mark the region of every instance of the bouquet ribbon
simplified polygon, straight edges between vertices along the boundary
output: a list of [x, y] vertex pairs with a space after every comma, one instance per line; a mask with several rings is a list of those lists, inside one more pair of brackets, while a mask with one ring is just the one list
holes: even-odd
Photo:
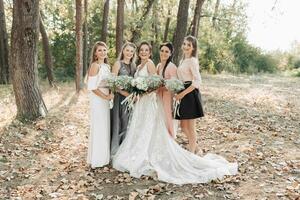
[[175, 100], [177, 99], [173, 98], [173, 109], [174, 107], [173, 117], [175, 120], [176, 114], [179, 116], [180, 116], [179, 112], [180, 104], [180, 100]]

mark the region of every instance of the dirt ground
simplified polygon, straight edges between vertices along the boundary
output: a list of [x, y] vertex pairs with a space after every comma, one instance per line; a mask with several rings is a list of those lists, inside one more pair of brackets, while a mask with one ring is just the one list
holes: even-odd
[[[33, 123], [25, 123], [15, 120], [16, 107], [11, 86], [0, 86], [0, 199], [171, 199], [175, 200], [188, 199], [203, 199], [207, 200], [222, 199], [255, 199], [259, 200], [274, 199], [300, 199], [300, 79], [275, 75], [243, 76], [223, 75], [203, 75], [203, 85], [201, 89], [205, 108], [206, 116], [197, 122], [198, 145], [204, 153], [211, 152], [221, 155], [230, 161], [236, 161], [239, 165], [239, 173], [235, 176], [229, 176], [222, 180], [217, 180], [204, 184], [190, 184], [181, 186], [160, 182], [150, 177], [143, 177], [139, 179], [132, 178], [126, 173], [120, 173], [109, 166], [93, 170], [86, 165], [87, 139], [89, 129], [88, 100], [86, 91], [76, 96], [73, 83], [60, 83], [57, 88], [50, 88], [46, 83], [42, 84], [43, 97], [50, 112], [45, 119], [40, 119]], [[185, 146], [187, 142], [186, 137], [179, 132], [177, 140], [181, 145]]]

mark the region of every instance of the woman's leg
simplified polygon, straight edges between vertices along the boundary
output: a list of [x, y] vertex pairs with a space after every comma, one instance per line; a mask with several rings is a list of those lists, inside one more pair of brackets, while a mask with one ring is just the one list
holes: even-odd
[[195, 127], [195, 121], [197, 120], [193, 119], [189, 119], [188, 121], [187, 119], [188, 128], [189, 136], [190, 134], [189, 143], [190, 151], [193, 153], [195, 153], [197, 145], [197, 137]]
[[181, 126], [182, 130], [187, 137], [189, 142], [188, 147], [189, 151], [192, 151], [190, 152], [195, 153], [196, 148], [197, 144], [196, 142], [197, 142], [196, 134], [195, 129], [195, 119], [190, 119], [186, 120], [181, 120]]

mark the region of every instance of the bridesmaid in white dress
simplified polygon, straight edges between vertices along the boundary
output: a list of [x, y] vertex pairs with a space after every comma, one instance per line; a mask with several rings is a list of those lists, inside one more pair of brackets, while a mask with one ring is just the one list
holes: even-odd
[[90, 108], [90, 131], [88, 148], [88, 152], [87, 163], [91, 165], [92, 168], [101, 167], [108, 164], [110, 160], [110, 115], [109, 100], [113, 98], [113, 96], [108, 89], [103, 87], [103, 79], [107, 77], [110, 73], [110, 68], [107, 61], [107, 45], [103, 42], [96, 42], [92, 50], [91, 59], [91, 65], [88, 71], [87, 89], [89, 90]]

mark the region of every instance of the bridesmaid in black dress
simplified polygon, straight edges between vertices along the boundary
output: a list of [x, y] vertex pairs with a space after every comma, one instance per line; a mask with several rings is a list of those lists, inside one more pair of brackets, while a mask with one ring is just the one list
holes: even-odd
[[[127, 129], [129, 118], [129, 114], [127, 110], [126, 111], [126, 106], [120, 103], [130, 94], [128, 92], [120, 90], [115, 94], [114, 99], [114, 103], [113, 107], [111, 111], [111, 156], [114, 156], [125, 137]], [[115, 63], [112, 68], [112, 73], [116, 75], [125, 75], [133, 77], [135, 73], [136, 69], [135, 61], [136, 59], [136, 47], [133, 43], [127, 42], [122, 47], [120, 55]]]
[[196, 153], [197, 149], [197, 137], [195, 128], [196, 118], [204, 117], [204, 114], [201, 97], [200, 89], [201, 76], [199, 70], [199, 65], [197, 55], [197, 39], [192, 36], [186, 36], [182, 45], [183, 56], [178, 67], [177, 72], [178, 78], [184, 82], [185, 89], [181, 92], [175, 96], [176, 100], [180, 100], [180, 104], [175, 118], [179, 120], [181, 125], [182, 130], [188, 138], [189, 143], [188, 148], [192, 153]]

